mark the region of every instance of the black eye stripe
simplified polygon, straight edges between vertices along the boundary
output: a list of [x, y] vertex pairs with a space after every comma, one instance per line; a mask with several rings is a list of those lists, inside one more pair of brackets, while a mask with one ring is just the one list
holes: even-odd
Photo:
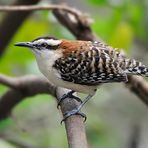
[[54, 46], [49, 45], [47, 45], [47, 49], [50, 49]]
[[52, 45], [47, 45], [46, 48], [50, 50], [53, 50], [57, 49], [59, 45], [56, 45], [52, 46], [54, 45], [50, 46]]
[[36, 47], [38, 50], [42, 50], [46, 49], [51, 50], [56, 50], [57, 49], [59, 45], [50, 45], [46, 43], [43, 43], [39, 45], [36, 45]]

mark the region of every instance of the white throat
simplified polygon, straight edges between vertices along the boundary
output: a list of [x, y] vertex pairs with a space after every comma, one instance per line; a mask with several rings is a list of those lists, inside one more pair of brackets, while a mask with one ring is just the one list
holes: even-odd
[[58, 58], [62, 57], [62, 52], [59, 50], [54, 51], [52, 50], [48, 50], [43, 51], [40, 51], [40, 53], [36, 53], [35, 51], [35, 54], [36, 58], [39, 69], [42, 73], [42, 74], [46, 76], [49, 80], [50, 81], [52, 82], [55, 78], [54, 77], [56, 76], [53, 76], [53, 72], [54, 70], [53, 66], [55, 62]]

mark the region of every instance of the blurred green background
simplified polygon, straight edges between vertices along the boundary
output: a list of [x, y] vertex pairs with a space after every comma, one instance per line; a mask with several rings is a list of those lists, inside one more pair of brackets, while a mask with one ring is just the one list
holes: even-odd
[[[87, 132], [88, 142], [90, 148], [132, 148], [133, 133], [136, 131], [137, 148], [148, 148], [147, 135], [148, 137], [148, 118], [146, 106], [125, 88], [123, 84], [109, 84], [101, 87], [96, 96], [85, 106], [83, 110], [87, 115], [88, 119], [85, 124]], [[92, 17], [94, 21], [91, 26], [96, 35], [97, 35], [107, 43], [114, 47], [123, 48], [126, 53], [129, 57], [133, 57], [148, 65], [148, 1], [146, 0], [74, 0], [76, 1], [68, 0], [63, 1], [64, 2], [71, 6], [79, 9], [87, 13]], [[67, 147], [66, 133], [64, 127], [59, 124], [62, 117], [56, 107], [55, 99], [47, 95], [38, 95], [38, 96], [27, 98], [16, 106], [13, 110], [10, 117], [0, 122], [0, 148], [17, 148], [21, 147], [34, 148], [52, 148]], [[21, 76], [27, 74], [32, 74], [41, 75], [37, 67], [35, 59], [31, 52], [27, 49], [23, 48], [15, 48], [14, 43], [22, 41], [30, 41], [37, 37], [46, 35], [53, 36], [60, 38], [74, 39], [74, 36], [69, 33], [66, 29], [59, 24], [50, 11], [39, 11], [33, 13], [23, 24], [15, 34], [13, 38], [7, 47], [5, 54], [0, 58], [0, 73], [12, 76]], [[8, 88], [0, 85], [0, 95], [2, 95], [6, 92]], [[0, 0], [0, 5], [9, 4], [10, 0]], [[0, 20], [4, 18], [4, 13], [0, 13]], [[49, 1], [42, 0], [41, 4], [49, 3]], [[58, 0], [50, 2], [60, 2]]]

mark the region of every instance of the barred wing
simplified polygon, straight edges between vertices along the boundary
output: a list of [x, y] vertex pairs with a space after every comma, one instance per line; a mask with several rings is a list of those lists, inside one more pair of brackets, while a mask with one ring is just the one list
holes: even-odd
[[110, 55], [103, 50], [99, 50], [101, 49], [94, 47], [90, 49], [92, 50], [78, 51], [79, 50], [74, 51], [70, 54], [69, 55], [64, 57], [57, 60], [53, 66], [55, 68], [56, 68], [61, 76], [61, 78], [65, 81], [73, 82], [73, 83], [85, 85], [97, 85], [101, 83], [118, 82], [123, 82], [127, 81], [127, 76], [124, 72], [120, 67], [120, 65], [119, 61], [109, 56]]

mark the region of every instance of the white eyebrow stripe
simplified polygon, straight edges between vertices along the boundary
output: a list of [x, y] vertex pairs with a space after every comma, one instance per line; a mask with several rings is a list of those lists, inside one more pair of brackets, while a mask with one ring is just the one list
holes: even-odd
[[46, 43], [49, 45], [54, 46], [58, 45], [63, 41], [59, 40], [49, 39], [44, 40], [46, 39], [40, 39], [36, 41], [34, 41], [35, 44], [39, 44]]
[[59, 40], [50, 39], [46, 41], [48, 45], [49, 44], [55, 46], [60, 44], [60, 43], [63, 41]]

